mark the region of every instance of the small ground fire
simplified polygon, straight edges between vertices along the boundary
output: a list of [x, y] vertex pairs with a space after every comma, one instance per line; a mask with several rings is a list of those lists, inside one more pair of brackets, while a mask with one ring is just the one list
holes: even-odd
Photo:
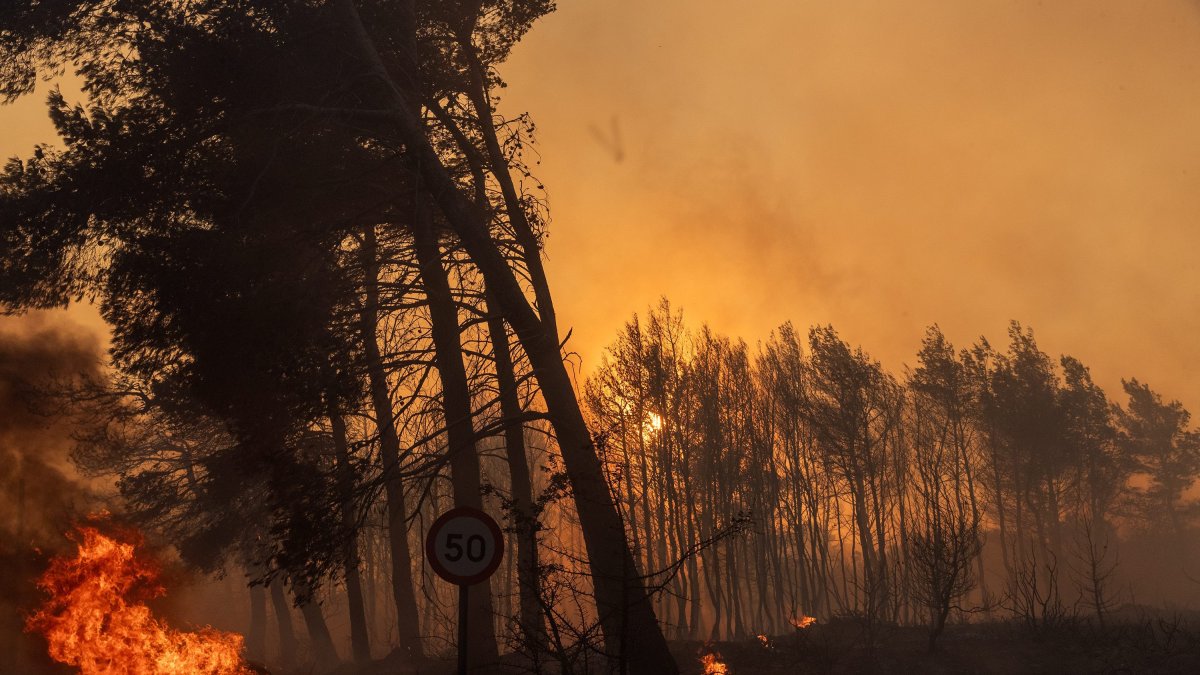
[[700, 662], [703, 668], [704, 675], [728, 675], [729, 671], [719, 652], [711, 651], [702, 655]]
[[811, 616], [801, 615], [801, 616], [789, 618], [789, 622], [795, 629], [800, 630], [810, 627], [816, 623], [816, 618]]
[[80, 668], [81, 675], [240, 675], [253, 672], [242, 661], [243, 636], [205, 628], [193, 633], [173, 629], [154, 616], [144, 601], [164, 594], [156, 564], [139, 556], [136, 544], [107, 536], [93, 527], [81, 526], [71, 538], [79, 544], [76, 557], [56, 557], [38, 581], [38, 586], [50, 595], [44, 605], [28, 619], [25, 629], [43, 634], [48, 642], [50, 656], [57, 661]]

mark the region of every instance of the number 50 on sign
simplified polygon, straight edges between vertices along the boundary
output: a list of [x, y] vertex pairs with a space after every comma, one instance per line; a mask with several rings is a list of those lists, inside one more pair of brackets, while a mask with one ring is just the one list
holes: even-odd
[[489, 577], [499, 566], [503, 551], [503, 542], [500, 528], [491, 517], [478, 509], [463, 507], [453, 509], [441, 515], [430, 527], [426, 541], [426, 555], [432, 569], [442, 578], [460, 586], [478, 583]]

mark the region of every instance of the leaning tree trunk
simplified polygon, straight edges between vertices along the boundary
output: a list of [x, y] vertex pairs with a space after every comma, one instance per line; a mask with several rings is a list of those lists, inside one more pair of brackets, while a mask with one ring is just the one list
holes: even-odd
[[246, 653], [249, 660], [261, 663], [266, 660], [266, 592], [262, 585], [254, 584], [249, 587], [250, 607], [250, 623], [246, 638]]
[[328, 627], [320, 607], [315, 598], [309, 593], [303, 593], [308, 596], [300, 606], [301, 611], [311, 643], [318, 671], [326, 671], [335, 667], [340, 661]]
[[501, 416], [505, 421], [504, 433], [506, 454], [511, 480], [512, 519], [517, 538], [517, 570], [520, 604], [520, 626], [526, 646], [531, 652], [540, 653], [545, 640], [539, 599], [537, 533], [539, 528], [538, 517], [534, 510], [532, 483], [524, 438], [524, 424], [520, 420], [522, 413], [506, 327], [502, 317], [494, 313], [489, 301], [487, 326], [493, 349], [500, 401]]
[[561, 452], [566, 473], [572, 487], [592, 573], [598, 612], [609, 652], [621, 660], [621, 669], [637, 675], [667, 675], [678, 672], [629, 548], [624, 527], [606, 483], [603, 471], [560, 351], [557, 333], [540, 320], [529, 303], [512, 269], [488, 230], [486, 216], [462, 193], [428, 139], [421, 118], [405, 100], [381, 58], [358, 13], [354, 0], [333, 0], [348, 32], [349, 46], [363, 60], [364, 66], [388, 88], [388, 108], [429, 192], [484, 277], [487, 286], [515, 331], [536, 373]]

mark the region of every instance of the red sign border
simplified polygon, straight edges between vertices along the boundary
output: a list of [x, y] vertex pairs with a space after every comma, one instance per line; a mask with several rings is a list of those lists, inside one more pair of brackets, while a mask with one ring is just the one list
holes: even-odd
[[[500, 527], [494, 519], [482, 510], [471, 507], [456, 507], [444, 513], [435, 520], [428, 530], [425, 543], [426, 558], [430, 566], [437, 575], [448, 582], [462, 586], [474, 585], [488, 579], [499, 567], [504, 556], [504, 540]], [[458, 517], [472, 517], [482, 522], [491, 532], [496, 543], [496, 553], [490, 563], [480, 572], [468, 577], [456, 575], [446, 570], [436, 556], [436, 536], [449, 520]]]

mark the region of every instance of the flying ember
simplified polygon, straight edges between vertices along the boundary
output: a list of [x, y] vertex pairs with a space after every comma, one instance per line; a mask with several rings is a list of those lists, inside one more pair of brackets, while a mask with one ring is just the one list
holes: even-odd
[[239, 675], [252, 673], [239, 656], [244, 642], [241, 635], [204, 628], [196, 632], [183, 632], [171, 628], [153, 615], [144, 601], [164, 594], [155, 564], [138, 557], [134, 544], [112, 538], [91, 527], [82, 526], [72, 538], [80, 546], [76, 557], [56, 557], [38, 581], [38, 587], [51, 595], [39, 610], [28, 619], [25, 630], [42, 633], [49, 643], [49, 654], [54, 660], [80, 668], [82, 675]]

